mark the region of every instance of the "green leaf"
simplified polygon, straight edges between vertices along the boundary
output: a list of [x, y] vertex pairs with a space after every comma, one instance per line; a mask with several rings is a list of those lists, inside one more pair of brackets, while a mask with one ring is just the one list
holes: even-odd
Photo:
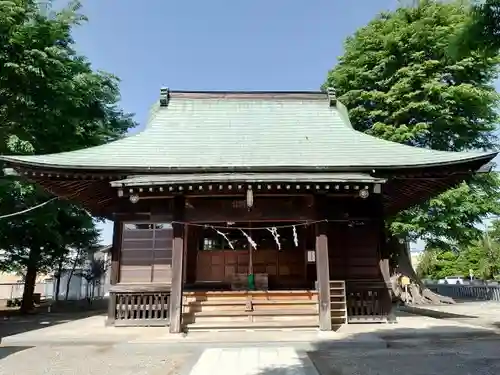
[[[73, 1], [64, 9], [47, 17], [40, 15], [35, 1], [27, 0], [0, 1], [0, 107], [0, 152], [6, 154], [41, 154], [68, 151], [99, 145], [122, 137], [135, 125], [130, 114], [124, 113], [117, 105], [120, 99], [117, 78], [111, 74], [93, 70], [85, 57], [77, 53], [71, 35], [73, 27], [85, 21], [85, 17], [79, 13], [81, 3]], [[72, 249], [85, 249], [95, 247], [100, 236], [94, 221], [83, 208], [71, 202], [59, 200], [28, 213], [0, 220], [0, 246], [5, 252], [0, 262], [0, 269], [23, 271], [29, 265], [33, 265], [39, 270], [49, 270]], [[0, 215], [13, 213], [41, 203], [50, 198], [49, 194], [33, 184], [1, 175], [0, 182]]]
[[[477, 150], [491, 150], [497, 148], [496, 126], [499, 122], [498, 107], [500, 98], [492, 83], [497, 76], [500, 59], [496, 54], [484, 55], [473, 49], [459, 56], [451, 56], [449, 52], [453, 38], [471, 19], [471, 12], [459, 2], [446, 2], [426, 0], [382, 14], [345, 41], [345, 51], [329, 74], [323, 87], [334, 86], [341, 101], [348, 109], [354, 129], [388, 140], [420, 147], [452, 151]], [[389, 225], [393, 234], [413, 240], [424, 240], [429, 246], [445, 251], [457, 248], [466, 248], [482, 237], [482, 233], [478, 226], [487, 216], [500, 214], [500, 181], [497, 173], [475, 177], [470, 183], [461, 185], [391, 218]]]

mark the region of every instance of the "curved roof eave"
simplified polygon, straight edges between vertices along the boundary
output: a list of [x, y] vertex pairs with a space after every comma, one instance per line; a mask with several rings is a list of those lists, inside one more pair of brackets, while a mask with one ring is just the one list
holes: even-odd
[[416, 164], [412, 163], [399, 165], [389, 165], [337, 166], [333, 165], [329, 166], [304, 166], [300, 165], [278, 166], [248, 166], [244, 167], [240, 166], [208, 167], [165, 167], [143, 166], [129, 166], [125, 167], [118, 165], [97, 166], [79, 165], [52, 164], [20, 159], [14, 156], [0, 156], [1, 160], [15, 167], [36, 168], [47, 170], [87, 171], [92, 172], [100, 171], [105, 172], [113, 171], [119, 173], [128, 173], [132, 172], [141, 173], [177, 173], [184, 172], [189, 173], [230, 171], [228, 172], [245, 171], [260, 171], [265, 172], [292, 171], [358, 171], [381, 170], [406, 169], [431, 168], [432, 167], [457, 165], [483, 160], [485, 165], [490, 162], [498, 155], [498, 152], [490, 152], [481, 154], [473, 154], [469, 157], [441, 162]]
[[448, 152], [417, 148], [383, 140], [357, 131], [353, 129], [345, 106], [329, 94], [314, 92], [207, 92], [167, 91], [168, 98], [163, 97], [151, 110], [148, 126], [140, 133], [103, 145], [80, 150], [48, 155], [17, 156], [13, 155], [0, 156], [0, 160], [12, 166], [55, 170], [128, 173], [183, 173], [238, 171], [353, 171], [422, 168], [460, 164], [483, 160], [486, 164], [496, 156], [498, 152]]

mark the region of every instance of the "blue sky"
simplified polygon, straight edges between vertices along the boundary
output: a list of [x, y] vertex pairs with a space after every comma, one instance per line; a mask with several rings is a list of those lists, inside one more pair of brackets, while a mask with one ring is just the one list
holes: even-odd
[[[164, 86], [174, 89], [213, 90], [317, 90], [324, 81], [327, 73], [335, 64], [337, 57], [343, 54], [343, 40], [382, 11], [396, 8], [398, 0], [263, 0], [241, 1], [217, 0], [185, 0], [181, 1], [157, 0], [138, 1], [124, 0], [83, 0], [83, 11], [89, 18], [89, 22], [75, 30], [74, 35], [79, 51], [86, 55], [95, 67], [116, 74], [121, 80], [122, 106], [126, 111], [134, 113], [142, 129], [149, 108], [158, 98], [160, 87]], [[111, 243], [112, 228], [109, 223], [103, 226], [103, 243]]]

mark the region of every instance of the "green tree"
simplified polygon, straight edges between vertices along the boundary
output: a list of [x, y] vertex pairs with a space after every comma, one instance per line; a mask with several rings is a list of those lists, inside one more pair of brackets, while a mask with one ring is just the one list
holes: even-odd
[[471, 17], [468, 20], [458, 32], [451, 46], [451, 52], [455, 54], [467, 54], [471, 50], [480, 52], [489, 55], [496, 55], [500, 49], [500, 0], [472, 0], [470, 6]]
[[437, 252], [433, 249], [426, 249], [419, 256], [418, 264], [416, 267], [416, 273], [419, 278], [423, 279], [428, 278], [435, 279], [435, 274], [434, 272], [437, 261]]
[[494, 218], [489, 224], [489, 225], [486, 229], [487, 235], [489, 236], [490, 240], [499, 244], [500, 244], [500, 219], [498, 218]]
[[[49, 14], [41, 14], [34, 0], [0, 0], [0, 125], [0, 153], [37, 154], [67, 151], [98, 145], [122, 137], [134, 124], [130, 115], [123, 113], [117, 105], [119, 100], [118, 79], [112, 75], [102, 72], [95, 72], [85, 57], [76, 53], [71, 35], [72, 28], [87, 20], [79, 14], [80, 2], [72, 2], [63, 10]], [[32, 306], [32, 297], [37, 271], [48, 269], [72, 247], [79, 246], [84, 248], [93, 246], [97, 235], [93, 220], [84, 209], [70, 202], [54, 201], [43, 207], [23, 215], [0, 219], [0, 247], [6, 252], [1, 265], [6, 269], [23, 270], [26, 277], [22, 310], [29, 310]], [[1, 215], [19, 211], [46, 201], [50, 196], [31, 184], [3, 175], [0, 186], [0, 199]]]
[[[458, 2], [444, 2], [424, 0], [411, 7], [402, 7], [392, 12], [383, 13], [346, 40], [344, 54], [329, 74], [324, 87], [335, 86], [340, 99], [350, 111], [351, 121], [356, 129], [385, 139], [415, 146], [442, 150], [461, 151], [475, 149], [491, 149], [496, 145], [495, 126], [498, 121], [497, 107], [500, 99], [492, 84], [496, 77], [500, 59], [496, 56], [487, 57], [472, 51], [461, 57], [452, 57], [448, 52], [452, 36], [469, 21], [470, 13]], [[488, 214], [499, 214], [500, 184], [496, 173], [484, 176], [478, 176], [470, 183], [461, 185], [438, 196], [391, 219], [390, 232], [395, 236], [409, 240], [424, 239], [430, 247], [448, 250], [466, 247], [482, 235], [477, 226]], [[394, 271], [406, 274], [421, 286], [404, 251], [393, 246]], [[437, 300], [435, 295], [421, 288], [424, 300]]]
[[484, 237], [476, 241], [471, 245], [466, 248], [461, 250], [457, 260], [457, 266], [462, 275], [469, 275], [471, 270], [473, 273], [474, 277], [486, 280], [494, 279], [499, 273], [500, 269], [500, 244], [491, 240], [485, 231]]
[[433, 280], [437, 280], [445, 278], [447, 276], [464, 276], [469, 273], [467, 268], [467, 274], [463, 270], [463, 266], [459, 260], [461, 254], [448, 250], [442, 250], [430, 248], [426, 248], [421, 260], [417, 268], [417, 276], [424, 278], [429, 278]]

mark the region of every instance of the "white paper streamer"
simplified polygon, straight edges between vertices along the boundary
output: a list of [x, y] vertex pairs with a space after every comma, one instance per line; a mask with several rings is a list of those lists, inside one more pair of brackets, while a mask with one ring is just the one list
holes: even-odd
[[214, 228], [213, 229], [227, 241], [229, 246], [233, 251], [234, 249], [234, 247], [232, 243], [227, 236], [227, 235], [218, 230]]
[[246, 233], [242, 230], [240, 228], [240, 230], [247, 239], [250, 244], [254, 250], [257, 248], [257, 243]]
[[279, 240], [280, 234], [279, 236], [278, 231], [276, 227], [271, 227], [273, 228], [266, 228], [267, 230], [271, 232], [276, 243], [279, 251], [280, 249], [281, 251], [281, 244]]
[[293, 239], [295, 247], [298, 247], [298, 237], [297, 232], [295, 224], [292, 228], [293, 228]]

